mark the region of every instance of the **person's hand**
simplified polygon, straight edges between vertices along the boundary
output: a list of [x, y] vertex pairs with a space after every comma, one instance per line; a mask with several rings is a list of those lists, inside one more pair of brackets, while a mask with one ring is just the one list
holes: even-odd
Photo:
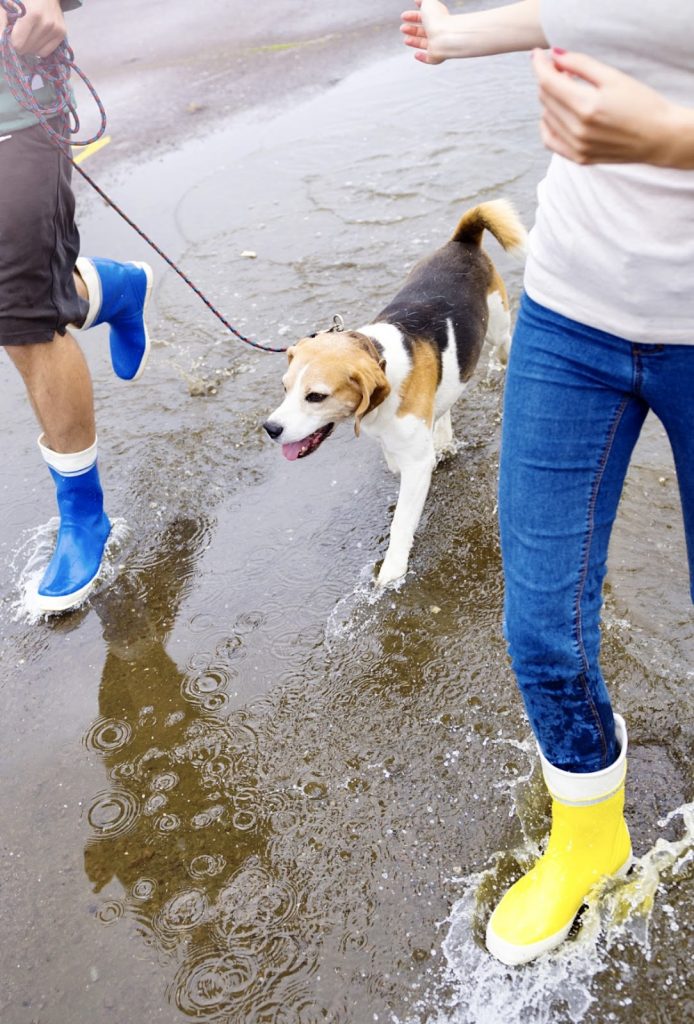
[[[16, 21], [11, 36], [11, 41], [18, 54], [48, 57], [66, 37], [66, 26], [60, 0], [24, 0], [27, 13]], [[0, 8], [0, 32], [4, 32], [7, 22], [7, 16], [4, 9]]]
[[415, 58], [424, 63], [433, 65], [442, 63], [446, 58], [436, 52], [436, 38], [451, 16], [446, 5], [438, 0], [414, 0], [418, 9], [406, 11], [401, 15], [401, 31], [404, 36], [404, 44], [416, 49]]
[[663, 166], [683, 166], [674, 151], [679, 145], [683, 127], [682, 116], [688, 112], [671, 103], [657, 92], [625, 74], [588, 56], [555, 49], [549, 54], [540, 50], [533, 51], [533, 65], [539, 86], [539, 96], [542, 104], [541, 137], [547, 148], [579, 164], [608, 163], [645, 163]]

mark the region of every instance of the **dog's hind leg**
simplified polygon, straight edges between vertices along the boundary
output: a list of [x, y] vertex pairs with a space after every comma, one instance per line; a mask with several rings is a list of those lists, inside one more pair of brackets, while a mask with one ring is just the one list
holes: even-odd
[[487, 299], [489, 314], [486, 338], [490, 345], [489, 368], [498, 370], [507, 365], [510, 352], [511, 340], [511, 321], [506, 290], [501, 278], [495, 270], [492, 288], [488, 294]]
[[378, 584], [382, 587], [406, 575], [410, 550], [428, 492], [435, 463], [435, 457], [432, 433], [427, 429], [427, 439], [422, 444], [418, 457], [414, 458], [409, 454], [400, 459], [401, 480], [398, 499], [391, 528], [389, 546], [378, 576]]
[[435, 423], [433, 433], [433, 440], [436, 457], [440, 458], [455, 451], [455, 442], [453, 432], [450, 408], [438, 418]]
[[400, 465], [398, 459], [382, 445], [384, 455], [388, 468], [393, 474], [398, 475], [400, 472]]

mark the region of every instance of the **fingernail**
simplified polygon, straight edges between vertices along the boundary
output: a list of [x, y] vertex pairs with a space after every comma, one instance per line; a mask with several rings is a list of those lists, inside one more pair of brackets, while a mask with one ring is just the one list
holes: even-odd
[[564, 55], [568, 52], [564, 49], [559, 47], [552, 47], [552, 53], [559, 55]]

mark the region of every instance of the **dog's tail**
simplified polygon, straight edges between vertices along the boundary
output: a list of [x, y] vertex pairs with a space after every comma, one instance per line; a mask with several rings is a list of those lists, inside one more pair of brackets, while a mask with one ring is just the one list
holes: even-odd
[[518, 255], [525, 255], [527, 243], [527, 233], [513, 206], [508, 200], [500, 199], [479, 204], [467, 211], [460, 220], [450, 241], [464, 242], [481, 245], [482, 236], [485, 229], [490, 231], [505, 250]]

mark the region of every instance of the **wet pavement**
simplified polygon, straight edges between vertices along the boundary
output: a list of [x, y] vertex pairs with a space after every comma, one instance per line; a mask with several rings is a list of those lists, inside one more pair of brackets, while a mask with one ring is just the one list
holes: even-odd
[[[288, 464], [258, 427], [279, 398], [283, 356], [258, 354], [228, 336], [193, 295], [92, 195], [78, 184], [84, 253], [152, 260], [159, 274], [152, 314], [153, 354], [145, 376], [132, 387], [112, 379], [102, 330], [81, 337], [95, 380], [102, 475], [116, 529], [107, 578], [83, 610], [47, 622], [33, 615], [27, 594], [50, 548], [52, 496], [19, 380], [1, 363], [6, 454], [1, 473], [0, 687], [3, 710], [0, 889], [3, 910], [0, 1007], [2, 1024], [127, 1021], [364, 1024], [368, 1021], [448, 1024], [685, 1021], [692, 1017], [692, 862], [691, 718], [686, 714], [694, 670], [694, 635], [675, 476], [662, 430], [650, 421], [635, 456], [614, 538], [607, 592], [604, 662], [614, 700], [630, 726], [629, 817], [638, 863], [631, 880], [606, 892], [570, 943], [539, 964], [512, 971], [491, 960], [480, 946], [486, 913], [496, 896], [538, 847], [549, 811], [500, 635], [501, 579], [495, 520], [495, 488], [503, 375], [482, 365], [453, 418], [459, 450], [437, 468], [405, 586], [376, 598], [369, 581], [384, 549], [397, 488], [375, 445], [342, 427], [312, 458]], [[205, 94], [229, 105], [165, 138], [137, 113], [136, 90], [176, 78], [177, 59], [196, 67], [200, 45], [193, 20], [178, 34], [171, 14], [161, 64], [124, 84], [121, 58], [93, 55], [92, 75], [102, 64], [114, 142], [84, 164], [159, 240], [244, 333], [283, 346], [341, 313], [349, 324], [363, 323], [389, 298], [412, 262], [445, 239], [466, 206], [501, 194], [513, 200], [528, 225], [546, 157], [536, 139], [534, 85], [525, 55], [426, 70], [397, 48], [397, 6], [361, 4], [364, 21], [349, 53], [336, 45], [263, 50], [266, 85], [251, 108], [234, 98], [236, 77]], [[244, 47], [355, 31], [346, 18], [312, 15], [299, 31], [273, 32], [268, 6], [262, 22], [244, 29]], [[488, 246], [516, 302], [523, 272], [490, 240]], [[324, 77], [337, 49], [342, 63], [334, 81]], [[228, 20], [218, 46], [232, 46]], [[164, 125], [166, 104], [151, 102]], [[391, 9], [391, 37], [381, 27]]]

